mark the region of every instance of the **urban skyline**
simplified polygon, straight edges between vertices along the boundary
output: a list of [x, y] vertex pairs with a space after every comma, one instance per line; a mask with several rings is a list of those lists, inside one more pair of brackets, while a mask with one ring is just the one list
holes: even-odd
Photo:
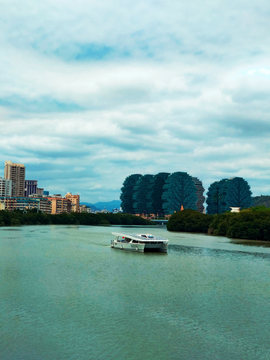
[[[191, 177], [185, 172], [166, 173], [165, 172], [154, 175], [150, 174], [143, 175], [139, 174], [132, 174], [126, 178], [121, 189], [120, 200], [122, 200], [122, 206], [125, 212], [141, 214], [152, 213], [163, 213], [163, 207], [168, 200], [166, 213], [171, 213], [178, 210], [179, 206], [182, 208], [187, 208], [196, 209], [201, 212], [209, 211], [213, 213], [212, 206], [212, 192], [215, 193], [216, 184], [224, 183], [229, 184], [243, 184], [244, 188], [250, 189], [248, 183], [245, 179], [238, 177], [233, 177], [216, 181], [209, 185], [208, 190], [203, 187], [203, 183], [196, 177]], [[4, 172], [5, 178], [0, 177], [0, 196], [25, 197], [39, 196], [50, 197], [52, 213], [57, 213], [57, 203], [59, 203], [58, 207], [60, 212], [70, 211], [81, 212], [80, 199], [80, 195], [67, 192], [65, 196], [58, 194], [51, 194], [43, 188], [37, 188], [38, 180], [29, 180], [25, 179], [25, 168], [24, 164], [13, 163], [9, 160], [5, 162]], [[180, 180], [179, 176], [189, 176], [196, 188], [196, 195], [194, 194], [196, 201], [192, 206], [187, 205], [186, 201], [178, 199], [179, 194], [175, 187]], [[234, 199], [232, 206], [247, 207], [252, 205], [251, 197], [252, 193], [249, 189], [250, 194], [249, 199], [242, 201]], [[168, 189], [170, 188], [168, 180], [173, 178], [175, 176], [176, 182], [168, 193]], [[228, 211], [230, 202], [226, 201], [223, 205]], [[71, 201], [69, 205], [63, 203], [66, 199]], [[59, 198], [64, 199], [60, 205]], [[203, 207], [206, 199], [207, 207]], [[185, 196], [192, 196], [187, 192]], [[176, 204], [180, 201], [182, 206]], [[131, 179], [132, 185], [128, 183]], [[126, 191], [126, 187], [131, 189]], [[176, 191], [175, 195], [172, 194]], [[243, 194], [247, 191], [246, 189]]]
[[4, 172], [4, 178], [0, 177], [0, 209], [12, 211], [17, 210], [29, 210], [36, 209], [44, 213], [58, 214], [76, 212], [91, 212], [90, 208], [87, 209], [85, 205], [80, 205], [80, 195], [73, 195], [69, 192], [64, 196], [57, 194], [52, 195], [47, 191], [42, 188], [38, 188], [38, 180], [29, 180], [25, 179], [26, 169], [24, 164], [14, 163], [9, 160], [5, 161]]

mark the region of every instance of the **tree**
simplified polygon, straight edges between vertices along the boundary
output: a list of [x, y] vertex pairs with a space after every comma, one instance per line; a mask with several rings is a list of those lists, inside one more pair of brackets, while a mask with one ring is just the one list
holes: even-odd
[[247, 181], [242, 178], [238, 177], [235, 177], [230, 179], [226, 182], [227, 188], [226, 200], [227, 208], [226, 210], [229, 210], [231, 206], [232, 207], [248, 208], [252, 205], [252, 201], [250, 187], [247, 182]]
[[235, 207], [246, 208], [251, 206], [252, 202], [250, 187], [247, 182], [247, 181], [242, 178], [238, 177], [228, 179], [224, 179], [215, 182], [211, 184], [208, 190], [207, 197], [207, 213], [212, 214], [219, 214], [231, 210], [230, 207]]
[[155, 175], [150, 179], [149, 190], [147, 197], [149, 213], [156, 214], [160, 216], [164, 214], [163, 207], [164, 200], [162, 198], [163, 192], [163, 188], [166, 180], [170, 174], [168, 173], [162, 172]]
[[195, 184], [191, 176], [185, 172], [176, 172], [168, 176], [163, 187], [164, 191], [162, 196], [163, 202], [164, 200], [163, 207], [165, 214], [171, 214], [175, 212], [180, 210], [182, 206], [186, 209], [191, 209], [196, 210], [197, 208], [196, 203], [198, 199], [196, 194], [197, 188], [196, 190]]
[[203, 213], [204, 209], [204, 205], [205, 197], [203, 195], [205, 189], [204, 188], [201, 181], [198, 178], [194, 177], [192, 178], [196, 187], [197, 191], [196, 190], [197, 200], [196, 205], [199, 212]]
[[135, 213], [133, 205], [133, 197], [134, 187], [137, 181], [141, 176], [141, 174], [134, 174], [129, 176], [125, 179], [125, 180], [121, 189], [121, 193], [120, 198], [122, 202], [121, 205], [122, 208], [124, 213], [128, 213], [133, 214]]
[[226, 180], [227, 179], [222, 179], [224, 180], [217, 181], [211, 184], [208, 190], [207, 195], [206, 204], [207, 202], [207, 213], [210, 214], [220, 214], [223, 210], [222, 206], [224, 205], [225, 195], [223, 191], [223, 184]]
[[133, 194], [133, 207], [135, 211], [135, 213], [140, 214], [145, 214], [149, 213], [149, 210], [147, 200], [147, 196], [149, 192], [151, 187], [150, 182], [153, 177], [153, 175], [146, 174], [148, 175], [141, 176], [137, 181], [133, 189], [134, 193]]

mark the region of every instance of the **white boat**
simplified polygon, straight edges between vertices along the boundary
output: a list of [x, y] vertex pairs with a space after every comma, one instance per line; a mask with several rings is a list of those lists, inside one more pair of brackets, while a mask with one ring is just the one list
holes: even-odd
[[153, 234], [139, 234], [117, 233], [111, 233], [116, 236], [111, 242], [111, 247], [124, 250], [135, 251], [143, 252], [148, 251], [167, 252], [167, 249], [169, 240], [165, 238], [152, 235]]

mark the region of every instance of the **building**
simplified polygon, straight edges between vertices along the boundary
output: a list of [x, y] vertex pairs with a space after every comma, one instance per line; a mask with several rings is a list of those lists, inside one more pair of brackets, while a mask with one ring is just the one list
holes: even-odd
[[[44, 213], [51, 213], [51, 203], [47, 198], [30, 196], [32, 197], [20, 197], [4, 196], [0, 196], [0, 203], [4, 204], [4, 209], [6, 209], [10, 211], [19, 210], [29, 210], [36, 209]], [[0, 208], [1, 210], [2, 206], [1, 204]]]
[[0, 178], [0, 196], [11, 196], [12, 190], [12, 181], [10, 180], [5, 179], [1, 177]]
[[44, 195], [44, 188], [38, 188], [37, 186], [36, 194], [42, 196]]
[[80, 213], [87, 212], [87, 208], [86, 205], [80, 205], [79, 207], [79, 211]]
[[46, 197], [50, 202], [51, 200], [51, 214], [61, 214], [66, 212], [67, 213], [71, 213], [72, 205], [72, 204], [71, 200], [57, 196], [48, 196], [50, 197]]
[[13, 163], [10, 161], [5, 161], [4, 176], [4, 178], [8, 180], [12, 180], [12, 191], [11, 195], [14, 196], [20, 197], [24, 197], [25, 185], [25, 167], [23, 164], [19, 164]]
[[25, 180], [25, 196], [28, 197], [34, 194], [36, 194], [40, 196], [43, 196], [44, 192], [44, 189], [37, 186], [37, 180]]
[[38, 211], [39, 209], [42, 213], [46, 213], [51, 214], [52, 208], [52, 204], [50, 200], [47, 197], [38, 195], [37, 194], [34, 194], [30, 195], [30, 198], [33, 198], [38, 199], [39, 203], [39, 204]]
[[37, 194], [37, 180], [25, 180], [25, 196], [28, 197], [33, 194]]
[[72, 195], [71, 193], [67, 193], [65, 196], [66, 199], [69, 199], [72, 203], [72, 212], [80, 212], [80, 195]]
[[0, 211], [5, 210], [5, 205], [4, 201], [0, 200]]
[[15, 197], [9, 196], [5, 197], [1, 196], [0, 199], [0, 201], [4, 203], [5, 204], [5, 208], [10, 211], [18, 210], [35, 209], [39, 210], [39, 203], [38, 199], [31, 198], [25, 197]]

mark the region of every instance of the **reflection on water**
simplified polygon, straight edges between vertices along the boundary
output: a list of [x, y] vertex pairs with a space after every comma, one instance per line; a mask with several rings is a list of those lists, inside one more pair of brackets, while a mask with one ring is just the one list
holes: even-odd
[[233, 244], [237, 245], [241, 245], [257, 247], [270, 247], [270, 242], [268, 241], [256, 241], [252, 240], [234, 239], [230, 239], [230, 242]]
[[[169, 252], [179, 252], [183, 254], [197, 255], [210, 256], [219, 257], [232, 256], [239, 257], [239, 255], [243, 256], [261, 258], [266, 258], [270, 261], [270, 253], [263, 253], [243, 251], [238, 251], [217, 249], [202, 247], [191, 247], [179, 245], [175, 245], [171, 244], [173, 245], [169, 245]], [[257, 246], [255, 242], [253, 242], [253, 246]], [[241, 243], [241, 245], [245, 244], [246, 243]]]
[[[0, 229], [0, 354], [3, 359], [174, 359], [270, 359], [270, 345], [263, 334], [269, 334], [270, 326], [268, 319], [270, 307], [270, 249], [255, 245], [251, 247], [243, 243], [235, 244], [226, 238], [180, 233], [169, 233], [163, 228], [153, 228], [149, 233], [170, 238], [168, 253], [133, 253], [110, 248], [111, 231], [121, 231], [121, 228], [74, 226], [29, 226], [9, 229], [8, 238], [5, 229]], [[143, 232], [142, 228], [137, 227], [130, 232]]]

